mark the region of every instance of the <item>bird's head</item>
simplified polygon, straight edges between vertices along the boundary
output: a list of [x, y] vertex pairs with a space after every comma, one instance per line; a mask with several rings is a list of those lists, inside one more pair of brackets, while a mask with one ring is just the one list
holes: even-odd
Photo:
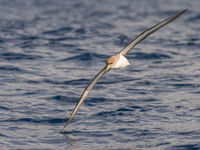
[[112, 66], [115, 66], [117, 61], [119, 60], [120, 54], [115, 54], [117, 55], [114, 55], [107, 59], [106, 64], [106, 71], [108, 71], [112, 68], [114, 67]]

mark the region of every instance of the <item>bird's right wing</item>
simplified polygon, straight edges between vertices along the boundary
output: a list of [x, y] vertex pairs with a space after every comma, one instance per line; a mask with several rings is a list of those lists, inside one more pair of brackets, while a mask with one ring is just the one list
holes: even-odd
[[106, 70], [106, 67], [104, 67], [94, 78], [90, 83], [85, 89], [81, 96], [79, 101], [75, 107], [70, 117], [64, 127], [65, 128], [70, 122], [74, 117], [78, 111], [81, 105], [87, 97], [88, 95], [91, 91], [95, 85], [98, 80], [107, 72], [111, 69]]
[[129, 43], [120, 53], [120, 54], [124, 56], [127, 55], [127, 54], [132, 48], [143, 40], [148, 36], [162, 27], [166, 25], [174, 20], [180, 16], [186, 11], [188, 10], [186, 9], [182, 11], [173, 16], [166, 19], [152, 27], [143, 32]]

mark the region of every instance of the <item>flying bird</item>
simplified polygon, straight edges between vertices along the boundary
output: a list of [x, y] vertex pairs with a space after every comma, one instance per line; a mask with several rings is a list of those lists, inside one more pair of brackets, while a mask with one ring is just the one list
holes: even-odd
[[79, 109], [81, 105], [87, 97], [99, 79], [106, 73], [112, 69], [121, 69], [129, 65], [130, 64], [126, 57], [125, 57], [132, 49], [134, 47], [143, 40], [151, 34], [159, 29], [173, 21], [183, 14], [183, 13], [187, 11], [187, 9], [184, 10], [164, 20], [150, 28], [143, 32], [134, 39], [119, 53], [114, 55], [107, 59], [106, 64], [106, 65], [95, 77], [84, 90], [81, 96], [79, 101], [75, 107], [70, 117], [64, 127], [64, 128], [69, 124], [76, 114]]

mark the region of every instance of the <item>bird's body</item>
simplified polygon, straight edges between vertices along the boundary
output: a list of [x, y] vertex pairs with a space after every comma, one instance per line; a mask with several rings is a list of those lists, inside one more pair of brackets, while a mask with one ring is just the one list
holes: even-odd
[[107, 71], [109, 68], [116, 69], [120, 69], [124, 68], [129, 65], [130, 65], [130, 64], [126, 57], [125, 57], [119, 53], [119, 54], [114, 55], [109, 58], [106, 62], [107, 67]]
[[164, 20], [152, 27], [143, 32], [133, 40], [119, 53], [112, 56], [106, 61], [106, 65], [95, 77], [85, 89], [82, 94], [79, 101], [75, 107], [71, 115], [71, 116], [65, 125], [64, 128], [69, 124], [72, 119], [73, 119], [81, 105], [87, 97], [95, 85], [98, 80], [107, 72], [111, 69], [121, 69], [131, 64], [129, 62], [125, 57], [132, 48], [143, 40], [151, 34], [164, 26], [168, 24], [183, 14], [183, 13], [188, 10], [186, 9], [169, 18]]

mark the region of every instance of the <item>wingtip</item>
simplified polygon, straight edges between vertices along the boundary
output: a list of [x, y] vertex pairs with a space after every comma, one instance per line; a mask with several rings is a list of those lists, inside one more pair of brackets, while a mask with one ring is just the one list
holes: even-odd
[[189, 10], [187, 9], [185, 9], [181, 12], [183, 13]]
[[187, 11], [189, 10], [187, 9], [185, 9], [181, 11], [177, 14], [176, 18], [180, 16]]
[[176, 15], [179, 16], [180, 16], [187, 11], [189, 10], [187, 9], [185, 9], [181, 11]]
[[66, 123], [63, 128], [64, 130], [68, 124], [69, 123]]
[[65, 129], [69, 124], [71, 120], [70, 118], [64, 126], [63, 129]]
[[181, 15], [187, 11], [188, 11], [188, 9], [184, 9], [178, 13], [180, 14], [178, 15]]

